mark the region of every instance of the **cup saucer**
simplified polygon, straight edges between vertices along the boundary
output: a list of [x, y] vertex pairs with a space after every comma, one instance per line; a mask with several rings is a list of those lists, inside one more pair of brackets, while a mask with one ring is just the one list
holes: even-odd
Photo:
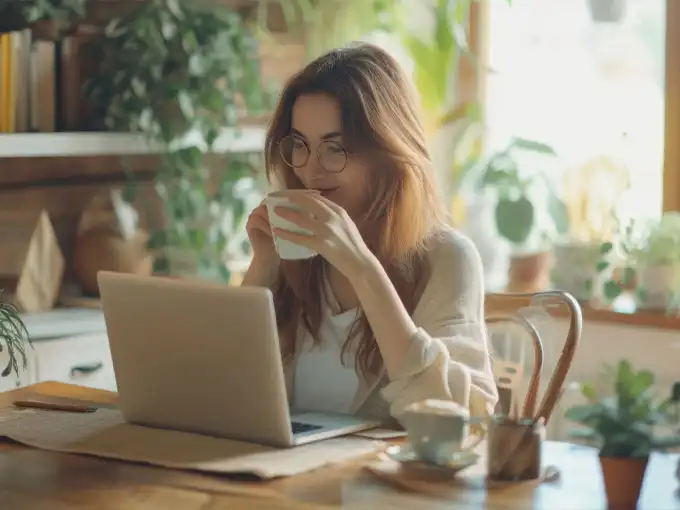
[[479, 458], [479, 454], [469, 451], [464, 451], [458, 452], [453, 455], [444, 462], [440, 463], [433, 463], [422, 460], [415, 452], [410, 444], [407, 443], [403, 445], [393, 445], [387, 448], [384, 452], [388, 458], [400, 463], [403, 467], [418, 471], [448, 476], [452, 476], [464, 469], [476, 463]]

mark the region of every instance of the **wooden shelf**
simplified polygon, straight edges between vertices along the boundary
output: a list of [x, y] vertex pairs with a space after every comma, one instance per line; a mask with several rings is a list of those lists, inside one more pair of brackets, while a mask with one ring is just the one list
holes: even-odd
[[[0, 135], [0, 158], [80, 157], [99, 156], [151, 155], [158, 154], [159, 148], [149, 144], [140, 135], [121, 133], [99, 132], [60, 132], [58, 133], [21, 133]], [[215, 143], [215, 153], [225, 153], [259, 152], [263, 150], [266, 131], [265, 127], [254, 127], [248, 126], [236, 130], [230, 129], [225, 131]], [[177, 144], [182, 145], [190, 143], [205, 146], [200, 137], [192, 134]]]
[[[153, 175], [159, 163], [160, 148], [151, 146], [140, 135], [121, 133], [97, 132], [60, 132], [56, 133], [32, 133], [0, 134], [0, 192], [10, 192], [22, 189], [36, 187], [118, 182], [126, 180], [124, 169], [128, 168], [141, 178]], [[217, 139], [213, 152], [216, 158], [228, 153], [263, 153], [266, 129], [260, 125], [248, 125], [236, 130], [227, 130]], [[177, 145], [194, 144], [206, 149], [200, 137], [195, 134], [186, 138]]]
[[[598, 309], [585, 302], [580, 302], [584, 321], [613, 324], [621, 326], [632, 326], [676, 331], [680, 331], [680, 315], [673, 315], [660, 311], [640, 309], [632, 313], [627, 313], [606, 309]], [[512, 313], [523, 307], [531, 306], [530, 299], [525, 296], [509, 297], [500, 293], [487, 293], [485, 299], [485, 307], [487, 315]], [[559, 307], [548, 310], [553, 316], [564, 317], [567, 309]]]

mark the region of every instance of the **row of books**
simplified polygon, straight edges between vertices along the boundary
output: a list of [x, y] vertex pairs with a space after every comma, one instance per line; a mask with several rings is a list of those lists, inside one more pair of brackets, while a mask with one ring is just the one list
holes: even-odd
[[90, 36], [75, 34], [57, 41], [36, 39], [30, 29], [0, 34], [0, 132], [5, 133], [71, 131], [89, 129], [87, 104], [82, 92], [83, 83], [87, 78], [82, 49]]

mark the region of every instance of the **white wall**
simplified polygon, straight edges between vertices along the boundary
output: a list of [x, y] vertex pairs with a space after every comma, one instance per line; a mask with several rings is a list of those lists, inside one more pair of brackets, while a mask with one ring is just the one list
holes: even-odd
[[[652, 328], [585, 321], [581, 341], [577, 349], [568, 377], [569, 381], [586, 381], [595, 380], [600, 374], [605, 364], [614, 364], [625, 358], [637, 369], [648, 369], [654, 373], [660, 398], [665, 398], [670, 395], [671, 384], [680, 379], [680, 330], [664, 330]], [[577, 427], [563, 419], [564, 412], [567, 408], [580, 400], [578, 391], [567, 391], [553, 415], [549, 428], [549, 437], [556, 439], [565, 439], [566, 430]], [[561, 331], [566, 332], [567, 326], [566, 320], [556, 320]]]

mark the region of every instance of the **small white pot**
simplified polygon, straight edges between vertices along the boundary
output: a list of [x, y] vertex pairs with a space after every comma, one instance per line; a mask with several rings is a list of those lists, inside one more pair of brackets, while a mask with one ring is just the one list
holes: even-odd
[[600, 243], [585, 243], [570, 241], [554, 243], [554, 263], [551, 276], [554, 286], [571, 294], [578, 299], [586, 299], [590, 298], [587, 286], [596, 274], [596, 267], [600, 257]]
[[646, 296], [644, 302], [640, 303], [643, 308], [657, 309], [667, 309], [672, 302], [675, 295], [678, 291], [678, 268], [670, 264], [641, 267], [639, 275], [639, 285], [643, 289]]

